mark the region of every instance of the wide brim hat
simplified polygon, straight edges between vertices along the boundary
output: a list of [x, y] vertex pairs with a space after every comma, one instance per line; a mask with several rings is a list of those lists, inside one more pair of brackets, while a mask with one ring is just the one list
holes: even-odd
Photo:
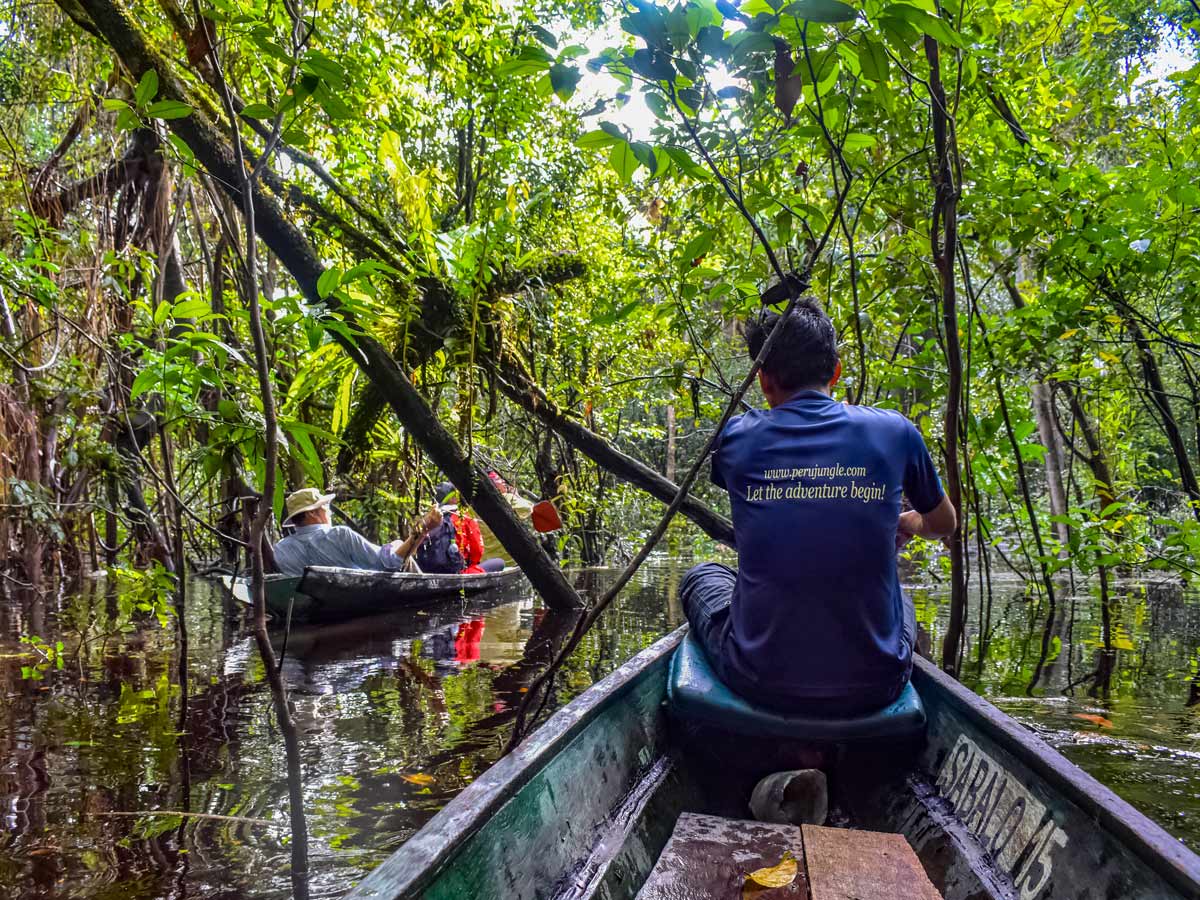
[[306, 488], [292, 493], [286, 498], [285, 505], [286, 516], [283, 520], [283, 524], [288, 524], [293, 518], [302, 513], [323, 507], [328, 506], [337, 495], [333, 493], [323, 494], [314, 488]]

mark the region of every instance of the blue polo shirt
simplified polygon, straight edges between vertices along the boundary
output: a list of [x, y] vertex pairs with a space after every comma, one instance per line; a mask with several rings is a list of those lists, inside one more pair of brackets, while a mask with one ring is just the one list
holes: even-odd
[[841, 404], [819, 391], [804, 391], [772, 410], [756, 410], [731, 420], [722, 433], [712, 458], [712, 482], [729, 491], [739, 564], [723, 661], [747, 687], [785, 700], [841, 700], [899, 687], [911, 669], [910, 649], [902, 639], [902, 594], [898, 576], [895, 543], [902, 493], [919, 513], [930, 512], [944, 496], [933, 461], [916, 426], [896, 411]]

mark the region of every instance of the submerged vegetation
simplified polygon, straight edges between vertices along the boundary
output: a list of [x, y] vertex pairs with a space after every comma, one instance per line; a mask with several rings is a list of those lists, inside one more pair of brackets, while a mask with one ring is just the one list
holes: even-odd
[[[1114, 618], [1117, 578], [1149, 568], [1186, 581], [1200, 570], [1200, 121], [1200, 9], [1191, 0], [981, 3], [928, 0], [689, 0], [675, 4], [458, 0], [431, 2], [14, 0], [0, 39], [0, 494], [0, 561], [4, 584], [31, 587], [102, 571], [117, 590], [116, 631], [156, 618], [177, 633], [178, 684], [186, 691], [188, 574], [266, 568], [284, 493], [310, 484], [338, 491], [341, 514], [375, 540], [402, 536], [441, 480], [453, 480], [555, 609], [579, 603], [559, 566], [623, 563], [660, 531], [675, 549], [731, 542], [723, 496], [695, 475], [719, 419], [758, 400], [738, 393], [749, 370], [738, 322], [811, 292], [838, 326], [844, 370], [837, 399], [900, 409], [921, 427], [962, 521], [946, 552], [919, 546], [915, 560], [950, 589], [949, 616], [933, 655], [957, 673], [987, 641], [968, 647], [967, 622], [991, 620], [992, 576], [1013, 575], [1050, 614], [1076, 578], [1095, 586], [1100, 613], [1092, 683], [1107, 684], [1130, 640]], [[492, 467], [527, 494], [555, 499], [565, 521], [551, 555], [523, 530], [483, 473]], [[64, 646], [33, 616], [23, 622], [32, 680], [63, 665]], [[293, 765], [299, 756], [260, 603], [256, 634]], [[686, 481], [676, 523], [659, 517]], [[1040, 658], [1058, 638], [1047, 625]], [[97, 624], [78, 622], [85, 646]]]

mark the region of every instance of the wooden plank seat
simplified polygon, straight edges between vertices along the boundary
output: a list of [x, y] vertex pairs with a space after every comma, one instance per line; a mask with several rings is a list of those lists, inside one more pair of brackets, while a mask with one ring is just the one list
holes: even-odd
[[910, 682], [898, 699], [882, 709], [851, 717], [834, 718], [779, 712], [755, 705], [724, 685], [717, 677], [698, 641], [690, 633], [682, 642], [671, 661], [668, 683], [668, 696], [672, 714], [688, 721], [751, 737], [782, 738], [808, 742], [837, 744], [912, 737], [921, 734], [926, 726], [926, 714], [920, 697]]
[[903, 835], [857, 830], [804, 825], [802, 829], [806, 866], [812, 900], [941, 900], [941, 895], [931, 883], [914, 851]]
[[795, 879], [788, 886], [767, 889], [761, 900], [808, 899], [808, 888], [803, 866], [803, 839], [800, 827], [731, 819], [684, 812], [678, 819], [674, 830], [655, 867], [637, 895], [638, 900], [741, 900], [749, 873], [763, 868], [778, 866], [789, 853], [798, 865]]
[[[930, 882], [913, 850], [902, 835], [810, 826], [799, 827], [723, 818], [684, 812], [679, 818], [671, 837], [637, 896], [638, 900], [784, 900], [788, 898], [812, 900], [941, 900], [941, 896]], [[751, 874], [764, 869], [774, 870], [777, 880], [751, 878]]]

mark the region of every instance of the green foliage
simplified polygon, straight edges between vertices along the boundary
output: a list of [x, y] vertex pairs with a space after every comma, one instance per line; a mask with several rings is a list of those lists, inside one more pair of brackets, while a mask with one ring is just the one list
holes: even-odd
[[[317, 247], [325, 267], [315, 305], [300, 297], [284, 266], [265, 259], [262, 297], [281, 423], [280, 489], [342, 481], [349, 511], [386, 538], [441, 477], [418, 453], [419, 436], [360, 414], [365, 387], [350, 358], [325, 335], [357, 336], [334, 302], [404, 359], [415, 382], [469, 451], [533, 494], [558, 496], [569, 523], [559, 542], [569, 558], [596, 562], [646, 526], [654, 508], [508, 404], [485, 363], [504, 351], [522, 364], [559, 408], [654, 467], [666, 468], [666, 407], [675, 411], [678, 472], [686, 467], [747, 363], [733, 322], [756, 311], [773, 275], [763, 246], [728, 197], [731, 190], [786, 268], [798, 268], [828, 234], [812, 282], [839, 329], [844, 369], [840, 398], [903, 410], [939, 450], [947, 377], [937, 273], [929, 256], [930, 146], [927, 38], [940, 46], [942, 80], [952, 98], [962, 254], [956, 265], [964, 361], [963, 458], [972, 523], [986, 547], [1015, 550], [1025, 565], [1160, 565], [1185, 574], [1196, 568], [1195, 522], [1185, 503], [1183, 465], [1148, 389], [1138, 329], [1162, 378], [1185, 456], [1197, 457], [1197, 422], [1196, 189], [1196, 76], [1188, 66], [1158, 82], [1143, 77], [1159, 46], [1195, 47], [1192, 14], [1183, 3], [1154, 11], [1117, 1], [1050, 11], [1040, 4], [970, 8], [924, 2], [805, 0], [642, 2], [621, 8], [601, 50], [593, 36], [612, 11], [587, 2], [557, 7], [460, 0], [415, 12], [378, 2], [301, 9], [315, 27], [298, 44], [286, 9], [228, 0], [205, 8], [221, 41], [224, 74], [242, 102], [239, 132], [255, 154], [278, 127], [275, 194]], [[47, 317], [79, 324], [99, 309], [94, 335], [69, 331], [64, 353], [29, 378], [31, 408], [60, 391], [73, 392], [38, 427], [60, 422], [65, 474], [129, 472], [113, 449], [108, 375], [120, 375], [119, 410], [150, 410], [167, 441], [141, 448], [142, 463], [162, 475], [170, 455], [180, 497], [210, 525], [236, 488], [261, 486], [263, 422], [235, 238], [219, 223], [193, 150], [170, 127], [177, 115], [222, 119], [223, 99], [155, 6], [139, 3], [130, 12], [177, 68], [189, 102], [177, 99], [163, 72], [121, 81], [107, 56], [57, 22], [24, 25], [0, 56], [0, 86], [25, 85], [27, 112], [4, 114], [24, 171], [36, 171], [69, 127], [76, 84], [105, 84], [94, 115], [58, 165], [73, 176], [100, 172], [149, 131], [164, 136], [157, 154], [175, 179], [154, 238], [115, 239], [138, 230], [137, 202], [79, 204], [61, 220], [11, 184], [13, 222], [0, 255], [0, 275], [20, 333], [3, 344], [18, 359]], [[72, 541], [58, 482], [4, 471], [7, 502], [54, 541]], [[185, 291], [163, 295], [167, 222], [180, 249]], [[1034, 416], [1032, 383], [1049, 391], [1061, 434], [1048, 443]], [[1059, 453], [1069, 502], [1050, 509], [1045, 465]], [[1079, 414], [1099, 441], [1113, 483], [1097, 485]], [[1045, 546], [1039, 555], [1018, 482], [1024, 467]], [[215, 536], [184, 517], [195, 554], [215, 553]], [[160, 508], [161, 479], [145, 476], [150, 507]], [[33, 364], [50, 358], [50, 346], [34, 342]], [[1010, 442], [997, 391], [1007, 399]]]

